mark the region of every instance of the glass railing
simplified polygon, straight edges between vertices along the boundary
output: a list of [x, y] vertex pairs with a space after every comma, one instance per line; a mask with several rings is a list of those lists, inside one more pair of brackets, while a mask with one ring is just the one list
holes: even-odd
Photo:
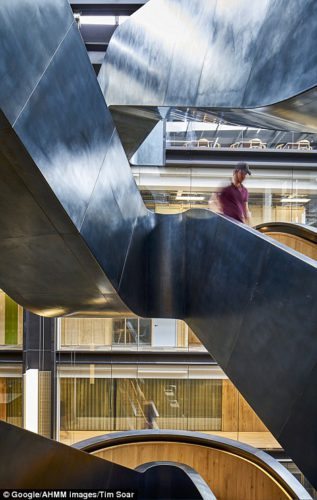
[[[133, 167], [132, 172], [147, 207], [154, 212], [170, 214], [182, 212], [192, 208], [200, 208], [217, 211], [215, 200], [220, 189], [231, 182], [234, 163], [232, 168], [220, 168], [216, 165], [212, 166], [206, 164], [206, 166], [179, 165], [178, 167], [172, 165], [164, 167]], [[255, 169], [250, 164], [252, 173], [244, 182], [249, 192], [249, 209], [251, 213], [251, 224], [255, 226], [262, 223], [273, 222], [290, 222], [317, 226], [317, 175], [314, 170], [285, 168]]]
[[153, 428], [198, 431], [215, 434], [237, 440], [257, 447], [270, 449], [281, 447], [237, 390], [218, 366], [158, 364], [152, 365], [79, 365], [59, 365], [58, 372], [58, 404], [59, 440], [68, 444], [94, 436], [116, 431]]
[[79, 319], [75, 318], [59, 318], [57, 325], [58, 349], [63, 350], [136, 351], [176, 352], [196, 351], [207, 352], [205, 348], [201, 343], [192, 330], [182, 321], [178, 320], [157, 318], [153, 319], [135, 317], [133, 318], [83, 318]]

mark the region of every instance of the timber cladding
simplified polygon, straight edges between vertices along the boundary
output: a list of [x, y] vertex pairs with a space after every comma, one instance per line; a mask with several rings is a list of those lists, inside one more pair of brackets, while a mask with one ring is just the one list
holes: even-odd
[[244, 458], [229, 452], [204, 446], [187, 443], [173, 442], [150, 442], [132, 443], [122, 444], [94, 452], [96, 456], [133, 469], [144, 463], [156, 461], [170, 461], [186, 464], [194, 468], [204, 479], [208, 484], [218, 500], [279, 500], [292, 498], [276, 481], [269, 473], [256, 464]]

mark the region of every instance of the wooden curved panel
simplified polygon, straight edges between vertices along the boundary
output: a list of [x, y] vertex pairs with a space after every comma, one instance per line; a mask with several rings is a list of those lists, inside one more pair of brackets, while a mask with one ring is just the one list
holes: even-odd
[[151, 442], [131, 443], [110, 447], [94, 452], [96, 456], [133, 469], [143, 463], [154, 461], [172, 461], [186, 464], [192, 467], [203, 477], [214, 493], [218, 500], [282, 500], [291, 498], [268, 473], [255, 464], [243, 458], [228, 452], [204, 446], [185, 443], [165, 442]]
[[287, 234], [280, 232], [266, 232], [265, 234], [276, 240], [281, 243], [286, 245], [295, 250], [313, 259], [317, 260], [317, 245], [310, 241], [304, 239], [295, 235]]

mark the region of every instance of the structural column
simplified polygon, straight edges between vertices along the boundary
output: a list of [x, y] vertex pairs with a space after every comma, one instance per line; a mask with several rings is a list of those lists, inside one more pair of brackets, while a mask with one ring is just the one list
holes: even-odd
[[34, 314], [28, 311], [24, 311], [23, 348], [23, 368], [24, 390], [24, 427], [29, 430], [45, 436], [53, 438], [55, 433], [54, 424], [55, 420], [54, 415], [55, 383], [55, 320], [51, 318], [45, 318]]

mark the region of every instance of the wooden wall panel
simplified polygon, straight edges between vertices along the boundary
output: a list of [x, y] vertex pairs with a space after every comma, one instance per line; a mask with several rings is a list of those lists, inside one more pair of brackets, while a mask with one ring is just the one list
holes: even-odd
[[188, 326], [188, 343], [189, 347], [192, 346], [197, 346], [202, 345], [201, 342], [191, 329]]
[[39, 428], [38, 433], [43, 436], [50, 438], [51, 436], [51, 371], [39, 371]]
[[207, 447], [185, 443], [165, 442], [146, 442], [142, 443], [131, 443], [104, 449], [94, 453], [98, 457], [120, 464], [133, 469], [143, 463], [155, 461], [172, 461], [186, 464], [194, 468], [208, 483], [218, 500], [276, 500], [289, 499], [290, 497], [269, 475], [258, 466], [247, 460], [227, 452]]
[[223, 380], [222, 399], [222, 431], [229, 432], [268, 432], [268, 430], [247, 402], [229, 380]]
[[317, 258], [317, 246], [315, 243], [308, 241], [296, 236], [283, 233], [275, 232], [268, 232], [264, 234], [274, 239], [307, 256], [316, 260]]
[[230, 381], [231, 380], [223, 380], [222, 399], [222, 431], [234, 432], [238, 430], [238, 391]]
[[239, 409], [238, 413], [239, 417], [239, 421], [238, 428], [239, 432], [268, 432], [268, 430], [261, 420], [247, 402], [240, 393], [238, 399]]
[[302, 223], [305, 217], [305, 207], [285, 207], [281, 206], [273, 207], [269, 205], [256, 206], [249, 203], [249, 207], [251, 211], [251, 218], [252, 226], [255, 226], [264, 222], [269, 222], [280, 221], [294, 223]]
[[105, 345], [110, 346], [112, 343], [112, 319], [94, 318], [63, 318], [61, 321], [61, 345], [84, 345], [88, 346], [101, 345]]
[[176, 323], [177, 333], [177, 347], [187, 347], [188, 345], [188, 328], [187, 324], [183, 321], [179, 320], [178, 319]]

